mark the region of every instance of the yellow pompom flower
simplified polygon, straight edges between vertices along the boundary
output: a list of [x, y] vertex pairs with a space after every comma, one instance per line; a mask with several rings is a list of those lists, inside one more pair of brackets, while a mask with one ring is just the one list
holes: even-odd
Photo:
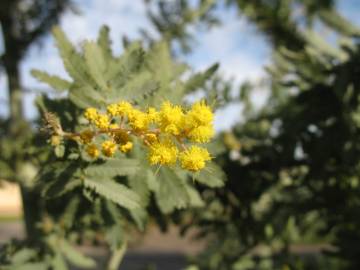
[[50, 143], [52, 146], [56, 146], [60, 145], [61, 141], [61, 137], [57, 135], [53, 135], [53, 137], [52, 135], [50, 139]]
[[205, 143], [209, 142], [214, 135], [214, 129], [212, 125], [208, 125], [204, 126], [199, 126], [192, 129], [190, 131], [187, 135], [190, 141], [198, 143]]
[[122, 101], [117, 104], [117, 111], [118, 115], [123, 116], [125, 116], [129, 114], [133, 109], [132, 105], [128, 102], [126, 101]]
[[133, 109], [128, 115], [129, 123], [132, 128], [136, 131], [142, 131], [147, 129], [150, 123], [146, 113], [143, 112], [135, 109]]
[[92, 140], [94, 136], [94, 132], [88, 129], [86, 130], [85, 130], [80, 133], [80, 137], [81, 141], [85, 144], [87, 144], [91, 143]]
[[195, 127], [200, 126], [207, 126], [212, 124], [214, 117], [213, 113], [211, 109], [208, 105], [205, 104], [205, 101], [200, 101], [193, 104], [191, 109], [187, 114], [187, 121]]
[[206, 164], [206, 160], [207, 161], [211, 160], [211, 157], [207, 149], [196, 146], [191, 146], [189, 149], [184, 151], [185, 152], [180, 153], [179, 158], [181, 162], [181, 167], [184, 169], [194, 172], [198, 171], [204, 168]]
[[130, 151], [133, 147], [133, 143], [129, 141], [128, 142], [120, 146], [119, 148], [121, 152], [126, 153]]
[[160, 111], [158, 115], [157, 123], [159, 124], [161, 130], [166, 133], [174, 135], [178, 135], [181, 133], [184, 119], [184, 114], [182, 109], [180, 106], [176, 106], [172, 105], [169, 101], [165, 101], [162, 105]]
[[97, 119], [98, 113], [97, 109], [93, 108], [87, 108], [84, 113], [84, 116], [88, 121], [93, 122]]
[[154, 121], [155, 123], [158, 118], [158, 114], [159, 115], [155, 108], [151, 107], [149, 107], [147, 111], [147, 115], [149, 122], [153, 123]]
[[107, 106], [107, 113], [111, 116], [113, 117], [118, 115], [118, 105], [116, 104], [111, 104]]
[[159, 140], [158, 139], [158, 138], [156, 134], [152, 133], [147, 133], [144, 138], [147, 143], [151, 144]]
[[95, 144], [91, 144], [87, 146], [86, 151], [88, 155], [92, 158], [97, 158], [99, 156], [100, 152]]
[[98, 114], [95, 120], [94, 121], [95, 125], [100, 129], [108, 129], [109, 127], [109, 119], [108, 115], [104, 114]]
[[169, 140], [167, 140], [163, 142], [156, 142], [152, 144], [149, 148], [149, 154], [148, 159], [151, 165], [159, 164], [161, 165], [165, 165], [172, 164], [176, 163], [177, 158], [178, 150], [174, 143]]
[[117, 131], [113, 133], [113, 137], [114, 141], [118, 144], [123, 144], [127, 143], [130, 139], [130, 138], [129, 134], [125, 131], [124, 130], [120, 130], [118, 131]]
[[116, 145], [113, 141], [109, 140], [102, 142], [102, 152], [105, 156], [110, 157], [111, 157], [115, 154], [116, 150]]

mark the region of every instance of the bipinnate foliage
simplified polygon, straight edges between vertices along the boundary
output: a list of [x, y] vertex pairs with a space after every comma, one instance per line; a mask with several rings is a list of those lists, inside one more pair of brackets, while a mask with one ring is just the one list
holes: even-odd
[[[123, 54], [119, 57], [112, 56], [110, 44], [108, 37], [108, 30], [105, 26], [101, 31], [97, 42], [85, 41], [82, 45], [83, 50], [80, 54], [68, 40], [62, 31], [58, 28], [54, 28], [54, 35], [66, 70], [73, 80], [72, 82], [34, 70], [33, 75], [56, 89], [68, 91], [69, 99], [77, 113], [80, 113], [82, 108], [93, 107], [101, 109], [112, 103], [121, 100], [127, 100], [139, 106], [151, 105], [156, 106], [165, 98], [174, 103], [182, 103], [184, 96], [200, 86], [214, 73], [205, 71], [206, 76], [195, 74], [185, 81], [180, 78], [187, 69], [186, 65], [173, 61], [166, 43], [162, 42], [155, 44], [146, 52], [139, 43], [133, 43], [126, 48]], [[132, 176], [140, 170], [149, 170], [148, 177], [154, 177], [150, 174], [154, 169], [145, 164], [142, 159], [144, 153], [140, 150], [134, 152], [132, 159], [120, 154], [113, 159], [96, 162], [91, 162], [81, 165], [83, 153], [72, 163], [79, 163], [79, 169], [82, 173], [77, 170], [72, 174], [84, 181], [85, 185], [95, 187], [94, 191], [110, 199], [113, 195], [105, 191], [113, 189], [111, 187], [101, 188], [102, 185], [121, 185], [111, 179], [117, 176]], [[183, 187], [189, 184], [188, 175], [181, 176], [175, 173], [171, 178], [174, 183], [179, 182], [178, 186], [185, 191], [173, 197], [171, 192], [162, 192], [168, 196], [166, 207], [160, 204], [165, 199], [160, 197], [157, 189], [153, 190], [161, 209], [168, 209], [166, 213], [189, 205], [190, 201], [189, 195]], [[81, 126], [82, 117], [75, 112], [71, 116], [73, 125], [69, 126], [63, 125], [63, 129], [75, 130]], [[60, 158], [74, 158], [75, 152], [67, 153], [74, 148], [70, 147], [60, 153]], [[98, 179], [102, 178], [106, 180], [92, 185], [88, 178]], [[53, 111], [50, 104], [44, 99], [44, 105], [48, 111]], [[165, 170], [160, 169], [159, 173], [156, 177], [161, 179]], [[195, 179], [202, 177], [202, 171], [198, 175], [194, 175]], [[55, 148], [64, 148], [65, 144], [60, 144]], [[136, 196], [130, 196], [136, 205]], [[215, 174], [220, 169], [211, 168]], [[221, 178], [216, 186], [222, 186]], [[145, 187], [147, 178], [143, 178]], [[176, 198], [180, 203], [172, 202]], [[117, 202], [123, 199], [120, 195]], [[63, 115], [59, 115], [61, 123]], [[208, 183], [201, 181], [204, 185]], [[172, 168], [176, 172], [177, 168]]]
[[[54, 216], [48, 217], [49, 223], [43, 222], [45, 239], [43, 244], [50, 253], [52, 259], [46, 260], [45, 254], [36, 252], [36, 258], [30, 256], [22, 261], [25, 265], [29, 261], [36, 261], [42, 258], [44, 267], [51, 265], [55, 269], [66, 269], [64, 258], [72, 264], [90, 267], [93, 263], [71, 251], [67, 237], [73, 231], [79, 240], [94, 237], [95, 232], [100, 232], [113, 251], [123, 247], [130, 236], [129, 232], [137, 228], [143, 231], [149, 217], [148, 206], [159, 208], [161, 214], [169, 214], [179, 209], [203, 206], [203, 200], [194, 185], [194, 181], [204, 186], [219, 187], [223, 185], [225, 177], [220, 168], [211, 164], [209, 169], [193, 174], [174, 166], [170, 168], [161, 168], [156, 172], [157, 168], [150, 166], [146, 159], [146, 154], [142, 148], [136, 144], [130, 154], [117, 153], [113, 158], [102, 158], [95, 161], [91, 160], [82, 146], [73, 141], [52, 138], [51, 143], [54, 147], [53, 153], [42, 166], [36, 180], [39, 189], [50, 204], [44, 207], [50, 212], [56, 210]], [[71, 80], [65, 79], [37, 70], [32, 71], [33, 76], [57, 90], [66, 93], [66, 98], [50, 99], [44, 96], [38, 100], [39, 108], [45, 113], [47, 126], [53, 130], [76, 131], [82, 130], [86, 125], [86, 119], [82, 116], [85, 108], [92, 107], [102, 110], [109, 104], [124, 100], [140, 106], [156, 106], [165, 99], [177, 104], [183, 104], [185, 95], [202, 87], [215, 71], [217, 66], [212, 67], [204, 72], [188, 76], [183, 75], [190, 70], [186, 65], [173, 60], [167, 43], [163, 41], [155, 43], [145, 50], [139, 42], [129, 43], [120, 56], [113, 56], [108, 27], [102, 27], [97, 41], [84, 41], [81, 45], [80, 50], [73, 45], [59, 28], [54, 28], [53, 33], [65, 68]], [[54, 241], [61, 241], [61, 245], [53, 245]], [[212, 153], [212, 143], [207, 147]], [[25, 248], [16, 252], [26, 252]], [[11, 258], [7, 263], [13, 263]], [[8, 252], [14, 254], [14, 250]]]

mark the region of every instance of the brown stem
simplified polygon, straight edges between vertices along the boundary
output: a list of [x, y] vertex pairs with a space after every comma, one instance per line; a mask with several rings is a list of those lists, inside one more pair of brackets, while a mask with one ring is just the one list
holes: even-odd
[[[129, 134], [138, 135], [144, 135], [143, 131], [142, 133], [135, 132], [131, 129], [121, 128], [117, 128], [115, 129], [109, 129], [97, 130], [94, 134], [94, 136], [101, 135], [99, 134], [114, 133], [125, 132]], [[67, 139], [71, 139], [75, 140], [79, 137], [81, 136], [81, 132], [73, 132], [75, 133], [67, 132], [63, 132], [62, 134], [58, 134], [61, 136]], [[161, 130], [155, 129], [154, 130], [150, 130], [145, 133], [150, 133], [159, 134]]]

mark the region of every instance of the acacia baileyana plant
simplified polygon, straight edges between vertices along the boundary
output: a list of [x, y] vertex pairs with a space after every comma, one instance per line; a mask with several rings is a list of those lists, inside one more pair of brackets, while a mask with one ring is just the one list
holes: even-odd
[[213, 114], [211, 108], [202, 101], [194, 103], [190, 110], [186, 111], [180, 106], [174, 105], [167, 101], [164, 102], [158, 112], [154, 107], [149, 107], [146, 111], [142, 111], [136, 108], [130, 103], [126, 101], [121, 101], [108, 105], [106, 113], [102, 113], [92, 107], [85, 110], [84, 116], [89, 122], [90, 128], [77, 133], [67, 133], [61, 132], [53, 136], [51, 140], [52, 144], [56, 146], [60, 141], [58, 137], [62, 137], [72, 139], [77, 141], [81, 144], [85, 145], [87, 154], [94, 159], [98, 158], [100, 154], [99, 146], [95, 142], [97, 138], [101, 136], [101, 152], [106, 157], [113, 157], [117, 150], [127, 154], [133, 147], [133, 138], [138, 138], [142, 145], [146, 147], [148, 152], [148, 160], [151, 165], [174, 165], [179, 158], [182, 168], [192, 172], [196, 172], [204, 168], [207, 161], [212, 159], [207, 149], [196, 145], [188, 146], [188, 142], [195, 143], [208, 143], [214, 134], [213, 123]]
[[[186, 104], [185, 97], [195, 91], [207, 89], [205, 85], [217, 68], [217, 64], [202, 72], [192, 74], [188, 66], [173, 59], [167, 41], [155, 42], [145, 49], [139, 41], [126, 44], [121, 55], [115, 56], [112, 51], [108, 27], [102, 27], [97, 41], [86, 41], [75, 47], [58, 27], [53, 32], [68, 78], [64, 79], [39, 70], [33, 70], [32, 74], [38, 79], [63, 94], [59, 98], [39, 97], [38, 106], [44, 114], [46, 124], [44, 128], [49, 134], [52, 147], [46, 148], [35, 182], [44, 199], [42, 207], [46, 215], [41, 227], [43, 235], [41, 247], [9, 246], [7, 254], [9, 258], [30, 251], [31, 255], [15, 265], [32, 265], [34, 269], [67, 269], [67, 263], [80, 267], [93, 267], [95, 263], [72, 249], [70, 245], [84, 241], [106, 243], [112, 253], [107, 269], [117, 269], [134, 230], [144, 231], [149, 220], [156, 220], [163, 225], [169, 215], [180, 209], [203, 207], [202, 191], [204, 187], [198, 189], [199, 184], [210, 188], [221, 187], [226, 179], [223, 172], [212, 159], [221, 151], [222, 145], [213, 140], [213, 111], [206, 101], [212, 100], [206, 92], [203, 100], [190, 105]], [[15, 261], [6, 260], [6, 269], [14, 269]]]
[[[205, 84], [217, 68], [217, 64], [202, 73], [184, 76], [189, 70], [187, 66], [172, 59], [167, 43], [162, 41], [153, 44], [146, 50], [137, 42], [127, 45], [120, 56], [113, 56], [108, 35], [108, 30], [105, 26], [101, 31], [97, 41], [86, 41], [82, 43], [80, 51], [70, 43], [62, 31], [56, 27], [54, 34], [66, 71], [74, 81], [66, 80], [39, 70], [34, 70], [33, 75], [53, 88], [67, 93], [67, 99], [52, 100], [45, 98], [41, 102], [45, 115], [46, 124], [57, 157], [72, 168], [79, 166], [78, 170], [72, 174], [83, 186], [127, 208], [146, 207], [149, 201], [149, 193], [154, 191], [156, 202], [163, 213], [169, 213], [175, 209], [201, 204], [201, 198], [193, 185], [193, 179], [202, 184], [212, 187], [217, 187], [223, 184], [224, 176], [221, 170], [212, 160], [219, 150], [211, 141], [214, 135], [213, 121], [214, 117], [213, 110], [204, 99], [191, 105], [185, 105], [184, 98], [187, 94], [205, 88]], [[132, 194], [128, 198], [133, 202], [124, 204], [124, 196], [116, 196], [113, 189], [114, 183]], [[120, 181], [118, 177], [128, 177], [127, 181]]]

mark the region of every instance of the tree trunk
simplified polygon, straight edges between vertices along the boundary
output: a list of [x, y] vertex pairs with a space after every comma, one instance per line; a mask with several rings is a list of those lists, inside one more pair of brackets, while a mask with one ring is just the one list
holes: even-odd
[[[26, 132], [29, 132], [29, 127], [24, 116], [23, 107], [23, 96], [21, 84], [19, 67], [20, 65], [21, 54], [17, 45], [16, 39], [12, 37], [11, 20], [3, 20], [2, 23], [5, 48], [5, 54], [3, 57], [3, 65], [7, 76], [8, 84], [9, 110], [9, 126], [8, 135], [15, 141], [22, 141], [22, 137], [27, 135]], [[39, 220], [39, 211], [38, 207], [39, 199], [39, 194], [30, 188], [25, 186], [19, 178], [19, 183], [21, 192], [24, 220], [27, 239], [31, 240], [35, 240], [38, 235], [36, 225]], [[15, 180], [21, 172], [23, 160], [23, 153], [18, 152], [15, 150], [9, 163], [15, 173]]]
[[[28, 130], [26, 121], [23, 112], [23, 103], [22, 105], [23, 98], [20, 80], [19, 65], [19, 61], [5, 62], [5, 68], [8, 80], [9, 108], [10, 115], [9, 116], [10, 123], [9, 128], [9, 134], [15, 141], [22, 136], [24, 136], [23, 132]], [[27, 187], [19, 178], [19, 182], [23, 208], [23, 216], [27, 239], [31, 241], [37, 239], [39, 230], [36, 223], [40, 221], [39, 208], [39, 201], [40, 195], [30, 187]], [[22, 155], [18, 153], [14, 153], [12, 164], [14, 170], [16, 174], [21, 173], [22, 165], [24, 161]]]
[[[9, 63], [5, 63], [5, 67], [8, 79], [9, 106], [10, 115], [10, 119], [12, 126], [22, 125], [24, 121], [23, 109], [22, 102], [22, 92], [20, 82], [19, 66], [19, 62], [13, 60], [14, 62]], [[7, 61], [5, 62], [9, 62], [12, 60]]]

